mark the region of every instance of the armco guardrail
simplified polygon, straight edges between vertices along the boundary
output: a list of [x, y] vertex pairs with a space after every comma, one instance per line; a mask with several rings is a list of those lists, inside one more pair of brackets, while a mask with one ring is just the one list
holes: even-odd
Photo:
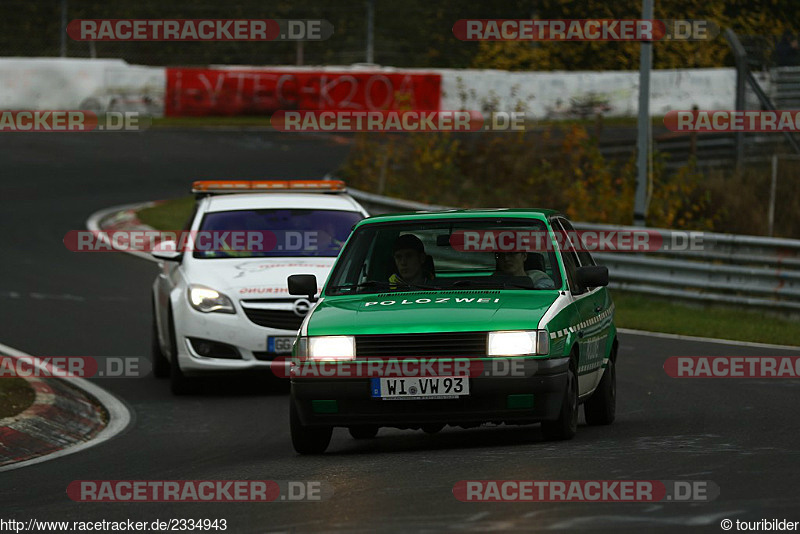
[[[685, 232], [648, 228], [648, 232], [659, 232], [664, 240], [674, 244], [686, 242], [686, 247], [672, 246], [670, 250], [642, 253], [616, 252], [592, 252], [593, 256], [598, 263], [608, 266], [611, 279], [610, 287], [690, 301], [712, 302], [750, 306], [800, 314], [800, 240], [771, 238], [702, 232], [695, 233], [694, 246], [690, 247]], [[351, 189], [350, 193], [372, 214], [406, 211], [429, 211], [455, 208], [401, 200]], [[642, 227], [575, 223], [576, 229], [584, 231], [641, 231]]]

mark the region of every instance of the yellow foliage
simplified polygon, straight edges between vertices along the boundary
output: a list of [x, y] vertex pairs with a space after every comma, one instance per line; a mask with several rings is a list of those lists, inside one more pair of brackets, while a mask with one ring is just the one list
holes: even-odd
[[[633, 203], [636, 186], [636, 168], [633, 158], [622, 164], [604, 158], [595, 141], [581, 125], [571, 125], [564, 132], [553, 126], [541, 132], [479, 133], [460, 135], [450, 133], [360, 134], [340, 175], [353, 187], [397, 197], [429, 203], [467, 207], [535, 207], [558, 209], [576, 221], [619, 224], [631, 224], [633, 220]], [[665, 172], [662, 157], [654, 155], [653, 188], [647, 225], [697, 230], [712, 230], [721, 213], [702, 184], [704, 179], [692, 163], [671, 176]]]

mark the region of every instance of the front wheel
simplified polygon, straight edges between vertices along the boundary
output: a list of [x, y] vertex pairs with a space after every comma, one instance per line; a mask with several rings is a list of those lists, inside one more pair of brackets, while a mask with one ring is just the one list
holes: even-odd
[[166, 355], [163, 352], [160, 345], [157, 323], [155, 306], [154, 304], [152, 312], [151, 355], [151, 362], [154, 376], [158, 378], [165, 378], [170, 376], [170, 365]]
[[185, 376], [180, 367], [178, 357], [176, 335], [172, 312], [170, 309], [168, 325], [169, 331], [170, 350], [172, 359], [169, 370], [170, 384], [171, 392], [175, 395], [183, 395], [192, 394], [197, 392], [197, 381]]
[[332, 435], [332, 427], [314, 427], [303, 425], [299, 417], [294, 401], [290, 400], [290, 431], [293, 446], [296, 452], [306, 455], [311, 454], [321, 454], [326, 450], [330, 443]]
[[602, 378], [591, 398], [584, 405], [584, 412], [587, 424], [592, 425], [607, 425], [612, 423], [615, 419], [616, 397], [616, 375], [614, 358], [610, 358]]
[[564, 394], [564, 397], [558, 419], [554, 421], [543, 421], [541, 425], [544, 438], [549, 441], [567, 440], [572, 439], [575, 435], [577, 430], [578, 412], [578, 381], [574, 358], [571, 357], [567, 375], [567, 382]]
[[175, 359], [170, 367], [170, 386], [171, 392], [175, 395], [185, 395], [192, 394], [197, 392], [196, 382], [193, 378], [186, 377], [180, 368], [176, 355]]

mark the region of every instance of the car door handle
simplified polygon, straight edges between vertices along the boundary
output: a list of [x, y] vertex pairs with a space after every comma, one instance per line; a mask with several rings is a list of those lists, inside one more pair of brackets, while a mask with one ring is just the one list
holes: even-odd
[[600, 313], [602, 309], [602, 306], [597, 306], [594, 308], [594, 312], [596, 313]]

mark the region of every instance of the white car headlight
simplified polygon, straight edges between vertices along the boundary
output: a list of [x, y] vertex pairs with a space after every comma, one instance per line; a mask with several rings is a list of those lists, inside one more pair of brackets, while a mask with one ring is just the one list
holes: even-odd
[[511, 356], [534, 355], [544, 355], [549, 354], [549, 336], [546, 330], [536, 330], [532, 331], [503, 331], [489, 332], [488, 341], [488, 356]]
[[353, 336], [313, 336], [307, 338], [308, 359], [315, 361], [332, 361], [355, 360], [355, 341]]
[[188, 298], [191, 305], [194, 309], [204, 313], [214, 312], [235, 314], [236, 312], [232, 302], [227, 296], [213, 289], [204, 286], [192, 284], [188, 290]]

